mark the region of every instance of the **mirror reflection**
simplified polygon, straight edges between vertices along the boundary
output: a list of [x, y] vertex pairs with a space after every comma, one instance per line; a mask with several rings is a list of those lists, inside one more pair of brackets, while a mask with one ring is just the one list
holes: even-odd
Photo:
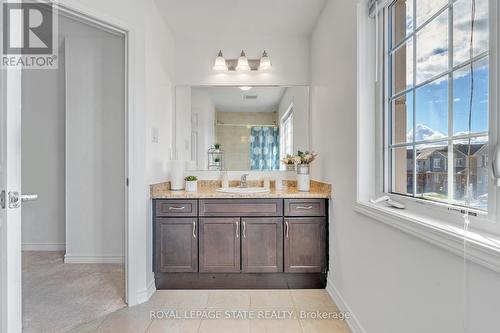
[[176, 158], [188, 161], [188, 167], [193, 170], [231, 170], [238, 171], [255, 170], [270, 171], [285, 170], [286, 166], [280, 161], [283, 157], [296, 151], [309, 149], [309, 88], [305, 86], [268, 86], [264, 87], [177, 87], [176, 94], [175, 148]]

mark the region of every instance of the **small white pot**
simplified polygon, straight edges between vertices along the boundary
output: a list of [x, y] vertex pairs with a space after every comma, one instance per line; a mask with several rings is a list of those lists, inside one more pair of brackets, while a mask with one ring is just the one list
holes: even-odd
[[185, 184], [185, 191], [190, 192], [197, 192], [197, 181], [186, 181]]

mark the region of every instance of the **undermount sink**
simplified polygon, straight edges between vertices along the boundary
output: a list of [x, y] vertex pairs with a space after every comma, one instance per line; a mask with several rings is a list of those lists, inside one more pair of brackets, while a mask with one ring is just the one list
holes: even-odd
[[268, 193], [269, 189], [262, 187], [248, 187], [244, 188], [238, 187], [231, 187], [227, 188], [219, 188], [215, 190], [218, 192], [226, 193], [239, 194], [243, 194], [262, 193]]

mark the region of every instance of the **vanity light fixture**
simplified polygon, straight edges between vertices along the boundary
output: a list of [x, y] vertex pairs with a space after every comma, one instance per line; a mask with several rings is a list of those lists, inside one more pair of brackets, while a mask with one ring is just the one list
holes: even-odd
[[242, 50], [239, 59], [225, 59], [223, 55], [221, 50], [220, 50], [215, 60], [214, 66], [211, 68], [215, 71], [235, 71], [239, 72], [260, 71], [266, 71], [272, 69], [271, 61], [268, 55], [267, 51], [264, 51], [260, 59], [248, 59], [244, 50]]
[[261, 71], [263, 71], [271, 69], [272, 67], [270, 59], [266, 51], [264, 51], [260, 60], [259, 69]]
[[224, 58], [221, 50], [220, 50], [217, 57], [216, 56], [214, 67], [213, 65], [213, 70], [216, 71], [228, 71], [228, 66], [227, 66], [225, 58]]
[[242, 50], [239, 59], [238, 57], [238, 62], [236, 67], [236, 71], [243, 72], [252, 70], [251, 69], [249, 65], [248, 60], [244, 51], [245, 50]]

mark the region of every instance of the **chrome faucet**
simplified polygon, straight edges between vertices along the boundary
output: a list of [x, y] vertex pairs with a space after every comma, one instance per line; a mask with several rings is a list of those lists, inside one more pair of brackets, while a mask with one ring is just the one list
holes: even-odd
[[249, 174], [243, 174], [241, 177], [240, 184], [239, 188], [246, 188], [248, 187], [247, 182], [247, 176], [249, 176]]

